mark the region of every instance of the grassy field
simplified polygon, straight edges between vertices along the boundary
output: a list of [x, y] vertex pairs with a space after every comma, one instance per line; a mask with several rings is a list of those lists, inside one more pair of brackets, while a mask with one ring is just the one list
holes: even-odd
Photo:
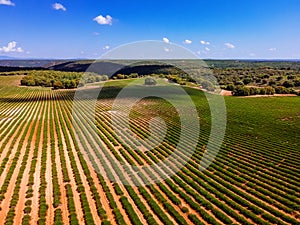
[[[78, 115], [78, 125], [83, 131], [75, 135], [72, 120], [72, 109], [75, 90], [54, 90], [39, 88], [16, 87], [21, 77], [0, 77], [0, 224], [167, 224], [300, 224], [300, 152], [300, 120], [300, 97], [279, 97], [247, 98], [225, 97], [227, 112], [227, 129], [223, 144], [216, 158], [207, 170], [200, 172], [199, 164], [209, 138], [211, 119], [208, 103], [203, 92], [193, 88], [185, 87], [186, 92], [192, 97], [198, 111], [201, 129], [196, 150], [189, 162], [178, 172], [168, 179], [156, 184], [136, 187], [112, 182], [105, 177], [116, 176], [109, 168], [120, 169], [105, 158], [112, 157], [125, 164], [136, 165], [147, 165], [159, 162], [168, 156], [176, 147], [180, 133], [180, 122], [177, 114], [169, 102], [159, 98], [146, 98], [138, 102], [130, 114], [130, 126], [135, 135], [143, 139], [149, 136], [149, 120], [158, 115], [167, 123], [167, 135], [161, 144], [150, 151], [140, 152], [135, 149], [141, 143], [134, 143], [133, 137], [122, 131], [120, 137], [112, 130], [110, 112], [114, 98], [121, 89], [128, 85], [130, 80], [113, 81], [107, 82], [97, 103], [95, 123], [97, 128], [98, 143], [91, 137], [83, 115]], [[99, 145], [105, 157], [100, 158], [104, 171], [98, 173], [96, 169], [97, 165], [87, 159], [80, 149], [78, 138], [84, 147], [94, 149]], [[153, 174], [134, 174], [130, 179], [149, 179]], [[138, 93], [142, 93], [145, 87], [141, 84], [130, 87]], [[89, 108], [90, 100], [80, 101], [80, 107]], [[156, 90], [162, 90], [166, 84], [161, 80]]]

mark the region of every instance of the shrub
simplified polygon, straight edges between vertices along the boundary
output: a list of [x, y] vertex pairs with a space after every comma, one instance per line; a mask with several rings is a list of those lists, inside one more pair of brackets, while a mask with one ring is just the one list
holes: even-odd
[[32, 202], [32, 200], [28, 200], [25, 202], [25, 206], [31, 206]]
[[250, 89], [246, 87], [242, 86], [238, 86], [233, 90], [232, 94], [235, 96], [249, 96], [250, 94]]
[[259, 88], [250, 87], [249, 92], [250, 90], [250, 95], [255, 95], [260, 94], [260, 92]]
[[254, 81], [253, 80], [252, 78], [247, 77], [243, 79], [243, 83], [246, 85]]
[[282, 85], [287, 88], [292, 87], [294, 87], [294, 82], [290, 80], [285, 80], [287, 81], [284, 81]]
[[25, 214], [29, 214], [31, 211], [31, 207], [25, 207], [24, 212]]
[[238, 86], [243, 86], [244, 85], [243, 81], [237, 80], [239, 81], [235, 81], [234, 84]]
[[233, 91], [235, 87], [233, 84], [230, 84], [226, 86], [226, 90], [231, 91]]
[[188, 208], [184, 207], [182, 207], [181, 210], [184, 214], [185, 213], [189, 212]]
[[151, 85], [152, 86], [157, 84], [156, 80], [154, 79], [155, 78], [149, 77], [145, 79], [144, 85]]

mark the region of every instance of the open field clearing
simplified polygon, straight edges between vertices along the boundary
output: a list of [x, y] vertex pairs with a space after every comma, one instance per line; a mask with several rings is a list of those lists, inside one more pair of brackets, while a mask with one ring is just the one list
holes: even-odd
[[[300, 97], [252, 98], [243, 98], [225, 97], [227, 112], [227, 129], [223, 144], [216, 158], [207, 170], [200, 172], [199, 163], [204, 152], [209, 138], [211, 121], [208, 103], [203, 92], [193, 88], [184, 88], [195, 103], [198, 111], [201, 129], [196, 151], [186, 165], [178, 172], [164, 181], [145, 186], [130, 186], [110, 181], [107, 177], [118, 176], [120, 168], [107, 158], [113, 158], [125, 164], [138, 166], [155, 164], [169, 156], [175, 150], [180, 134], [180, 119], [170, 103], [160, 98], [147, 98], [140, 100], [130, 113], [130, 128], [136, 137], [146, 139], [149, 135], [149, 121], [154, 117], [160, 116], [167, 124], [167, 133], [162, 143], [149, 151], [139, 151], [140, 144], [125, 130], [120, 130], [117, 135], [111, 124], [112, 107], [116, 94], [127, 84], [126, 80], [110, 82], [103, 89], [97, 104], [95, 116], [96, 132], [91, 132], [83, 114], [78, 114], [74, 125], [72, 115], [74, 90], [56, 90], [10, 86], [20, 81], [0, 76], [0, 224], [120, 224], [217, 224], [300, 224], [300, 131]], [[149, 179], [157, 174], [149, 173], [133, 173], [127, 180]], [[88, 108], [91, 103], [88, 99], [80, 102], [80, 108]], [[122, 113], [115, 113], [116, 120], [122, 128]], [[91, 150], [91, 156], [85, 156], [80, 147]], [[138, 91], [142, 91], [144, 87], [138, 85], [133, 87]], [[75, 133], [74, 126], [79, 126], [81, 132]], [[168, 165], [171, 171], [175, 162], [171, 161]], [[151, 142], [145, 141], [144, 145], [151, 147]], [[165, 86], [156, 86], [157, 91]], [[96, 151], [98, 145], [102, 151]], [[90, 136], [96, 134], [97, 138]], [[177, 157], [182, 157], [180, 152]]]

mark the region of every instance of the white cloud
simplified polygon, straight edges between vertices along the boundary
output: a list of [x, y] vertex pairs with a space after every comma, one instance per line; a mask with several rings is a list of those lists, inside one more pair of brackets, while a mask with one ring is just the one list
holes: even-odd
[[95, 36], [99, 36], [101, 34], [99, 32], [95, 32], [93, 33]]
[[227, 48], [232, 49], [236, 48], [235, 47], [233, 44], [229, 43], [226, 43], [224, 44]]
[[169, 39], [165, 37], [161, 40], [163, 40], [163, 42], [168, 43], [170, 43]]
[[11, 6], [15, 6], [15, 2], [14, 4], [11, 0], [0, 0], [0, 5], [6, 5]]
[[193, 42], [190, 40], [186, 39], [184, 42], [184, 44], [191, 44]]
[[23, 50], [21, 47], [17, 47], [17, 42], [13, 41], [12, 41], [10, 42], [9, 42], [7, 46], [2, 46], [4, 47], [0, 48], [0, 52], [8, 53], [12, 52], [16, 52], [20, 53], [24, 51]]
[[93, 19], [93, 20], [97, 22], [98, 24], [103, 25], [112, 25], [112, 20], [113, 18], [109, 15], [108, 15], [105, 17], [101, 15], [98, 16]]
[[274, 48], [269, 48], [269, 51], [276, 51], [278, 49]]
[[51, 6], [56, 10], [60, 10], [65, 11], [68, 10], [60, 3], [56, 3]]
[[107, 50], [111, 48], [109, 47], [111, 46], [107, 45], [103, 47], [103, 50]]
[[207, 47], [205, 47], [205, 51], [207, 51], [207, 52], [211, 50]]
[[201, 40], [200, 43], [203, 45], [210, 45], [210, 42], [205, 41]]

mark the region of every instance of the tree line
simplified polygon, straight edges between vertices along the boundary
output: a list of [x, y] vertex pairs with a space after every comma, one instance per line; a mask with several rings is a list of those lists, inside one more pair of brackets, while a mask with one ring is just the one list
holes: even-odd
[[67, 72], [55, 71], [51, 70], [41, 71], [34, 70], [32, 71], [27, 71], [26, 74], [27, 74], [21, 81], [21, 85], [28, 86], [34, 86], [51, 87], [55, 89], [71, 89], [83, 86], [86, 84], [95, 82], [106, 81], [109, 77], [106, 75], [99, 75], [95, 73], [87, 72], [88, 73], [78, 72]]

